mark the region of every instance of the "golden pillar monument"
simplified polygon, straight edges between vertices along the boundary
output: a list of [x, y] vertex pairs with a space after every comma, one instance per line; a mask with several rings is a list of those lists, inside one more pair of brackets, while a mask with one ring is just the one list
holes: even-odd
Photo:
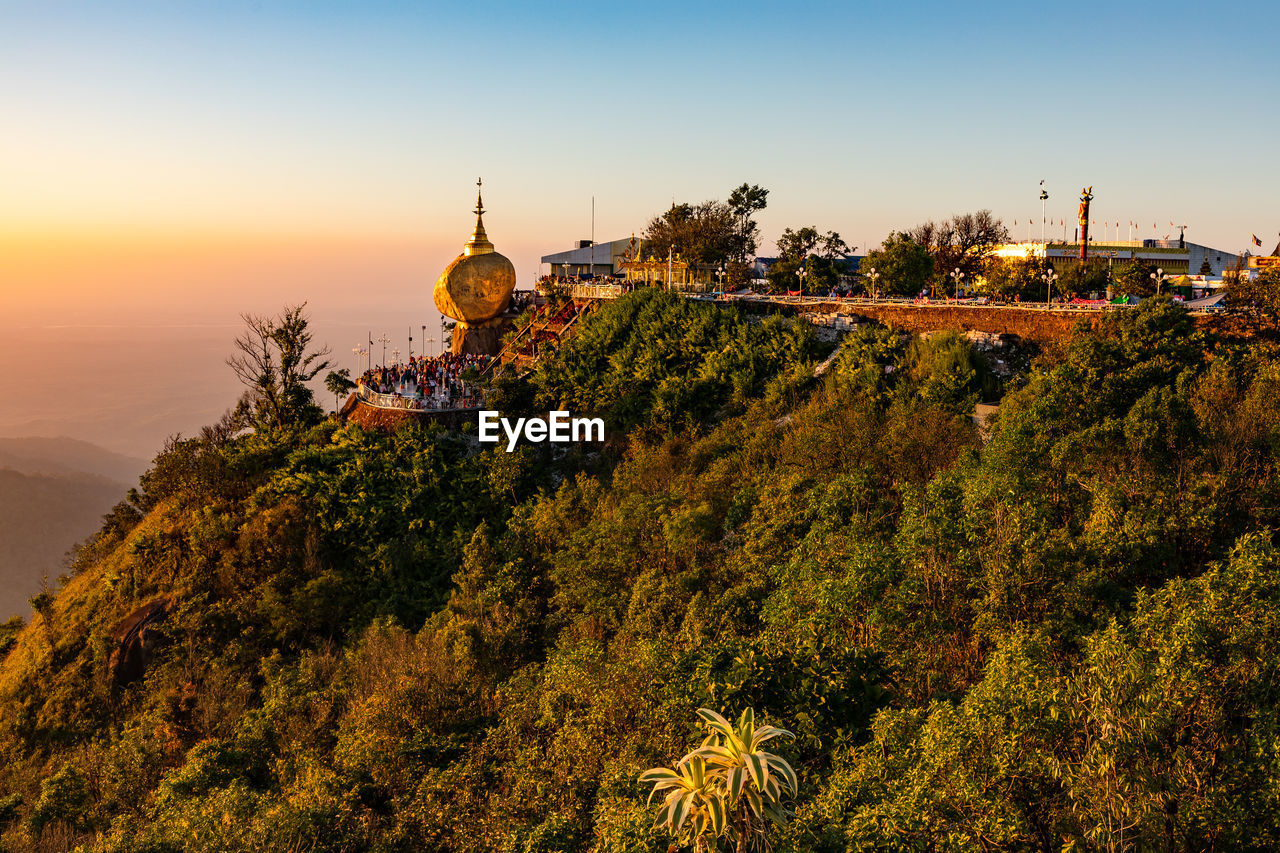
[[1081, 198], [1078, 213], [1078, 222], [1080, 230], [1079, 261], [1087, 261], [1088, 253], [1088, 232], [1091, 200], [1093, 199], [1092, 186], [1082, 188]]
[[433, 294], [435, 304], [440, 313], [458, 322], [452, 334], [452, 352], [493, 355], [499, 351], [502, 333], [510, 321], [501, 316], [508, 308], [515, 285], [515, 269], [508, 258], [496, 252], [485, 231], [482, 219], [481, 181], [477, 180], [476, 226], [462, 253], [443, 270], [436, 283]]

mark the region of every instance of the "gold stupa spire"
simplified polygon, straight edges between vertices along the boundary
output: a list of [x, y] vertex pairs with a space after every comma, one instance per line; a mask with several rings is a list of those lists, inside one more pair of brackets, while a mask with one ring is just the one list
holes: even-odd
[[483, 225], [482, 216], [484, 211], [481, 192], [482, 180], [478, 177], [477, 184], [477, 202], [475, 210], [477, 221], [472, 235], [464, 250], [464, 254], [468, 256], [495, 252], [495, 247], [488, 239]]

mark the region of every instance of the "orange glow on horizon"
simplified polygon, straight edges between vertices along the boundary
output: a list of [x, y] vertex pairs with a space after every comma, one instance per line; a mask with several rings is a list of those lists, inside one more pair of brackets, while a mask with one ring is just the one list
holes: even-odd
[[[0, 314], [31, 324], [53, 315], [104, 314], [146, 322], [157, 316], [274, 311], [284, 304], [306, 301], [315, 309], [332, 317], [364, 310], [431, 310], [430, 289], [440, 271], [459, 253], [471, 223], [460, 221], [452, 234], [444, 236], [413, 233], [343, 231], [299, 233], [228, 229], [196, 232], [173, 229], [102, 228], [43, 228], [0, 232]], [[532, 254], [539, 250], [505, 241], [498, 248], [516, 262], [519, 286], [527, 287], [534, 268], [528, 263], [522, 264], [513, 252]]]

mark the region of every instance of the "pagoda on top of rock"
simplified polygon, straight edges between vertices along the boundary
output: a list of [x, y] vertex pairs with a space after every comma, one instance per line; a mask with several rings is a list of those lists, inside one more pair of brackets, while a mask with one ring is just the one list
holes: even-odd
[[452, 334], [452, 352], [494, 355], [500, 348], [502, 332], [509, 322], [502, 316], [509, 306], [515, 286], [515, 270], [510, 260], [497, 252], [487, 236], [482, 219], [484, 209], [478, 180], [475, 228], [462, 253], [443, 270], [435, 284], [433, 296], [436, 307], [444, 315], [458, 322]]

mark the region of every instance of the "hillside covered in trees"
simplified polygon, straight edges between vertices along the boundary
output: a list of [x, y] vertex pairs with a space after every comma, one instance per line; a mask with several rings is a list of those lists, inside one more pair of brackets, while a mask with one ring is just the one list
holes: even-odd
[[[526, 380], [498, 379], [492, 398], [508, 416], [561, 408], [606, 418], [606, 445], [526, 446], [511, 454], [432, 427], [378, 435], [329, 421], [237, 430], [228, 423], [167, 447], [27, 626], [0, 629], [0, 850], [9, 851], [638, 851], [668, 850], [640, 773], [675, 761], [699, 741], [698, 707], [735, 717], [745, 709], [795, 735], [774, 745], [799, 776], [790, 820], [767, 835], [777, 851], [1273, 849], [1280, 844], [1280, 488], [1280, 355], [1210, 337], [1168, 300], [1113, 314], [1002, 387], [961, 336], [909, 338], [881, 328], [852, 331], [820, 378], [813, 367], [828, 355], [802, 323], [774, 317], [758, 323], [731, 311], [642, 290], [597, 312]], [[998, 414], [980, 430], [970, 416], [980, 395], [1004, 394]]]

